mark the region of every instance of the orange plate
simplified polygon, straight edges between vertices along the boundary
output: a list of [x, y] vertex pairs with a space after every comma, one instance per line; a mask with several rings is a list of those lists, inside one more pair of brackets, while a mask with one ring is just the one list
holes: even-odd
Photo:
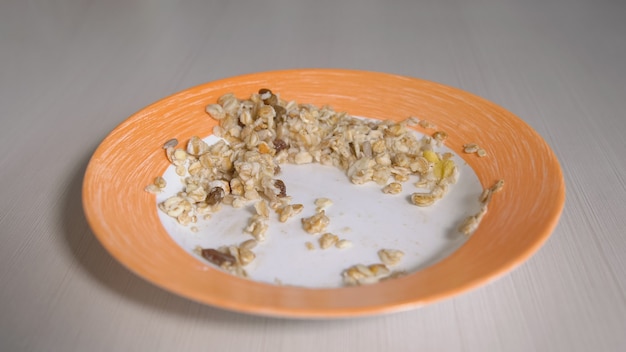
[[[250, 74], [204, 84], [181, 92], [154, 103], [130, 117], [107, 136], [95, 152], [87, 168], [83, 188], [83, 204], [88, 221], [100, 242], [114, 257], [139, 276], [167, 290], [202, 303], [246, 313], [300, 318], [361, 316], [409, 309], [444, 299], [483, 285], [511, 270], [531, 256], [545, 241], [556, 226], [564, 205], [565, 189], [561, 168], [553, 152], [537, 133], [517, 117], [497, 105], [464, 91], [428, 81], [381, 73], [326, 69], [302, 69]], [[315, 289], [271, 285], [238, 278], [203, 264], [176, 244], [164, 230], [157, 214], [154, 196], [144, 191], [144, 187], [168, 167], [161, 144], [175, 136], [183, 142], [194, 135], [207, 137], [216, 123], [205, 114], [205, 106], [229, 91], [246, 98], [262, 87], [268, 87], [285, 98], [318, 105], [331, 105], [336, 111], [346, 111], [352, 115], [397, 120], [412, 116], [431, 121], [449, 133], [447, 145], [466, 160], [477, 174], [483, 186], [488, 187], [502, 177], [506, 182], [505, 188], [492, 201], [489, 211], [475, 233], [459, 250], [432, 266], [407, 276], [373, 285], [328, 289]], [[475, 141], [488, 151], [488, 157], [481, 158], [462, 153], [462, 144]]]

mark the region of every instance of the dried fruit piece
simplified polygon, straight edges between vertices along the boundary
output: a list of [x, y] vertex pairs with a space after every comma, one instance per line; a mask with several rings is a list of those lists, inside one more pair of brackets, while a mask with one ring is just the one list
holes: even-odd
[[436, 163], [434, 166], [433, 171], [434, 176], [439, 180], [442, 180], [452, 175], [456, 166], [455, 166], [454, 162], [450, 159], [446, 159]]
[[271, 149], [270, 148], [266, 142], [262, 142], [258, 144], [258, 149], [259, 153], [264, 154], [269, 154], [271, 153]]
[[287, 195], [286, 187], [285, 182], [279, 179], [274, 181], [274, 186], [279, 190], [278, 197], [286, 197]]
[[267, 99], [273, 94], [271, 90], [267, 88], [262, 88], [258, 90], [258, 93], [261, 100], [263, 100]]
[[272, 105], [276, 105], [278, 102], [277, 95], [273, 94], [271, 90], [266, 88], [261, 88], [258, 92], [259, 94], [259, 98], [265, 103], [263, 104]]
[[280, 123], [284, 122], [285, 117], [287, 114], [287, 110], [281, 106], [279, 105], [273, 105], [276, 115], [274, 119], [276, 123]]
[[225, 190], [221, 187], [213, 187], [209, 193], [206, 198], [206, 203], [211, 206], [218, 204], [222, 201], [225, 195]]
[[434, 151], [430, 150], [427, 150], [423, 152], [424, 159], [425, 157], [429, 162], [433, 163], [437, 163], [441, 160], [440, 159], [436, 153]]
[[264, 103], [271, 106], [276, 106], [276, 105], [278, 102], [278, 98], [276, 95], [272, 94], [268, 97], [269, 98], [263, 100]]
[[208, 248], [201, 250], [201, 256], [210, 262], [218, 266], [226, 265], [235, 265], [237, 261], [235, 257], [230, 254], [224, 253], [215, 249]]
[[277, 153], [283, 150], [288, 149], [288, 146], [286, 142], [279, 138], [276, 138], [273, 142], [274, 147]]

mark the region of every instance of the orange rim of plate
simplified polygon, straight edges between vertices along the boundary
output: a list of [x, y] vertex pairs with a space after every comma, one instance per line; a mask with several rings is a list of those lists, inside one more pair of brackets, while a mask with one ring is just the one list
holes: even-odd
[[[193, 87], [163, 99], [134, 114], [109, 134], [94, 153], [87, 168], [83, 185], [83, 206], [88, 221], [95, 235], [112, 256], [137, 275], [167, 290], [196, 301], [234, 311], [273, 316], [312, 318], [344, 317], [376, 314], [413, 308], [454, 296], [485, 284], [515, 268], [537, 251], [556, 227], [565, 202], [565, 187], [559, 163], [551, 149], [532, 128], [508, 111], [486, 100], [461, 90], [425, 80], [374, 72], [332, 69], [300, 69], [249, 74], [220, 80]], [[352, 115], [383, 119], [400, 120], [413, 116], [430, 121], [449, 134], [446, 144], [473, 168], [484, 187], [490, 187], [497, 179], [505, 179], [505, 188], [492, 199], [488, 212], [477, 230], [461, 248], [434, 265], [401, 278], [367, 286], [321, 289], [271, 285], [235, 277], [196, 259], [175, 243], [162, 226], [158, 216], [154, 196], [143, 189], [169, 166], [162, 149], [163, 143], [173, 137], [184, 143], [192, 136], [209, 137], [216, 122], [205, 113], [205, 106], [216, 101], [221, 95], [231, 92], [243, 99], [265, 86], [280, 94], [282, 98], [320, 106], [329, 104], [337, 111], [345, 111]], [[476, 142], [488, 152], [486, 158], [462, 153], [463, 143]]]

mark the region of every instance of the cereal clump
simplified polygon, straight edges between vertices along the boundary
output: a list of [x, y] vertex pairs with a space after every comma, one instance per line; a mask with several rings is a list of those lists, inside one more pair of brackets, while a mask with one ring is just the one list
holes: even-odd
[[[337, 167], [344, 171], [351, 182], [355, 184], [374, 182], [380, 185], [384, 193], [393, 194], [401, 193], [403, 182], [416, 175], [420, 187], [429, 191], [412, 194], [411, 201], [417, 206], [428, 206], [444, 196], [450, 184], [456, 183], [458, 176], [457, 167], [451, 159], [434, 151], [433, 147], [444, 142], [448, 134], [438, 130], [430, 137], [418, 138], [409, 127], [419, 123], [414, 117], [400, 122], [367, 120], [355, 118], [326, 106], [320, 108], [312, 105], [283, 100], [268, 89], [261, 89], [247, 99], [240, 99], [232, 94], [222, 95], [217, 102], [206, 107], [206, 112], [220, 124], [214, 128], [214, 134], [223, 140], [209, 146], [198, 137], [192, 137], [184, 148], [177, 148], [179, 142], [174, 138], [163, 145], [167, 159], [176, 167], [176, 173], [183, 178], [183, 191], [159, 204], [160, 209], [184, 225], [196, 222], [199, 214], [207, 218], [224, 204], [239, 208], [250, 202], [264, 201], [277, 213], [282, 223], [302, 210], [302, 205], [292, 205], [285, 183], [277, 177], [282, 163], [304, 164], [313, 162]], [[315, 233], [323, 231], [327, 222], [323, 210], [333, 203], [321, 197], [316, 204], [317, 215], [302, 220], [305, 231]], [[245, 231], [261, 242], [266, 232], [268, 215], [264, 205], [262, 212], [253, 217]], [[152, 193], [159, 193], [165, 184], [156, 181], [145, 189]]]
[[[337, 112], [327, 106], [320, 107], [285, 100], [265, 87], [243, 100], [228, 92], [206, 108], [207, 114], [220, 123], [212, 131], [222, 140], [210, 146], [195, 135], [181, 147], [177, 139], [171, 139], [164, 144], [165, 155], [181, 179], [184, 187], [181, 191], [158, 204], [159, 209], [185, 226], [196, 223], [199, 217], [207, 219], [224, 205], [240, 208], [253, 203], [255, 211], [243, 231], [252, 237], [240, 245], [215, 249], [201, 249], [198, 253], [211, 262], [240, 276], [247, 276], [242, 267], [256, 258], [251, 249], [266, 238], [270, 216], [276, 216], [280, 222], [286, 222], [303, 211], [303, 204], [292, 204], [288, 185], [278, 177], [283, 163], [300, 164], [317, 163], [336, 167], [344, 171], [349, 181], [357, 185], [373, 182], [381, 187], [382, 192], [393, 195], [403, 192], [403, 184], [412, 177], [417, 179], [415, 186], [422, 189], [408, 197], [413, 204], [422, 207], [431, 205], [445, 196], [451, 185], [456, 183], [459, 173], [450, 153], [437, 153], [434, 148], [443, 145], [449, 137], [445, 131], [435, 130], [431, 136], [417, 137], [411, 128], [418, 125], [426, 129], [437, 129], [434, 124], [411, 117], [399, 122], [362, 119], [349, 116], [344, 112]], [[330, 222], [325, 210], [334, 203], [328, 198], [317, 198], [315, 214], [300, 219], [304, 231], [311, 234], [322, 234], [318, 240], [321, 249], [351, 247], [353, 243], [325, 231]], [[382, 263], [365, 266], [359, 264], [345, 270], [343, 276], [348, 284], [358, 284], [396, 275], [387, 268], [400, 262], [404, 253], [398, 250], [383, 249], [378, 253]], [[164, 178], [158, 177], [144, 189], [151, 193], [160, 193], [166, 185]], [[469, 233], [482, 215], [478, 214], [460, 227], [463, 233]], [[473, 144], [468, 144], [463, 151], [481, 154], [482, 149]], [[306, 249], [314, 249], [313, 243], [306, 242]]]
[[484, 189], [479, 197], [479, 201], [481, 206], [480, 210], [475, 214], [466, 217], [457, 230], [467, 236], [471, 235], [478, 227], [478, 226], [487, 212], [489, 203], [490, 203], [493, 195], [494, 194], [502, 190], [504, 186], [504, 180], [500, 179], [494, 183], [491, 187]]

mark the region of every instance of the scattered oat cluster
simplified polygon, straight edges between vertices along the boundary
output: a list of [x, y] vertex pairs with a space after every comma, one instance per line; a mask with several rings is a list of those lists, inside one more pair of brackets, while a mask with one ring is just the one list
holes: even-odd
[[470, 154], [474, 154], [474, 153], [480, 157], [484, 157], [488, 155], [485, 149], [481, 148], [478, 144], [474, 143], [468, 143], [463, 145], [463, 149], [464, 153]]
[[488, 209], [488, 205], [492, 198], [493, 194], [499, 192], [503, 188], [504, 184], [504, 180], [502, 179], [494, 183], [491, 187], [484, 190], [479, 197], [479, 201], [481, 205], [479, 212], [473, 215], [469, 216], [463, 221], [458, 230], [462, 233], [467, 236], [471, 235], [476, 229], [486, 213]]
[[[159, 209], [185, 226], [196, 223], [199, 218], [207, 219], [224, 205], [240, 208], [254, 202], [255, 214], [251, 216], [244, 231], [253, 237], [242, 244], [212, 249], [197, 249], [199, 255], [230, 272], [243, 277], [248, 276], [242, 268], [256, 258], [252, 250], [257, 243], [265, 240], [271, 211], [276, 212], [279, 222], [285, 222], [301, 213], [305, 207], [301, 204], [292, 204], [286, 185], [279, 177], [281, 163], [299, 164], [316, 163], [338, 167], [345, 172], [349, 180], [356, 185], [375, 181], [385, 194], [397, 194], [402, 192], [403, 184], [413, 175], [419, 180], [414, 185], [427, 191], [413, 193], [410, 198], [416, 206], [429, 206], [446, 195], [449, 186], [457, 182], [458, 170], [450, 153], [437, 153], [433, 147], [443, 145], [448, 135], [443, 131], [435, 131], [432, 135], [419, 139], [411, 131], [409, 127], [418, 124], [425, 128], [437, 128], [432, 123], [411, 118], [400, 122], [357, 119], [326, 106], [321, 108], [312, 105], [283, 100], [268, 89], [263, 89], [246, 99], [239, 99], [232, 94], [220, 96], [217, 103], [206, 106], [206, 112], [220, 124], [214, 128], [214, 134], [223, 139], [211, 146], [197, 137], [192, 137], [184, 148], [179, 148], [177, 139], [168, 140], [163, 146], [167, 158], [174, 166], [183, 183], [183, 190], [158, 204]], [[333, 203], [330, 199], [321, 198], [315, 201], [315, 214], [301, 218], [303, 231], [312, 234], [321, 234], [318, 240], [321, 249], [350, 247], [353, 243], [325, 231], [330, 221], [324, 210]], [[346, 284], [359, 284], [400, 274], [390, 272], [387, 266], [396, 264], [404, 254], [399, 251], [383, 250], [379, 253], [382, 263], [368, 267], [358, 265], [343, 272]], [[152, 193], [160, 193], [166, 186], [163, 177], [157, 177], [145, 190]], [[314, 243], [306, 242], [307, 249], [315, 249]], [[475, 221], [479, 222], [482, 215], [475, 215]]]
[[258, 242], [254, 239], [250, 239], [243, 242], [237, 246], [233, 245], [229, 246], [223, 246], [217, 249], [196, 247], [194, 250], [197, 254], [226, 271], [237, 276], [244, 277], [248, 277], [247, 273], [243, 267], [253, 261], [256, 257], [256, 256], [252, 249], [256, 247]]
[[345, 284], [350, 286], [368, 284], [379, 282], [388, 279], [400, 277], [407, 274], [403, 271], [391, 271], [388, 267], [397, 265], [401, 260], [404, 255], [403, 251], [392, 249], [382, 249], [378, 251], [378, 255], [382, 263], [377, 263], [369, 265], [358, 264], [350, 267], [342, 272], [343, 280]]
[[[446, 194], [449, 185], [457, 182], [458, 172], [449, 152], [441, 155], [433, 150], [433, 146], [443, 144], [448, 134], [443, 131], [435, 131], [431, 137], [417, 138], [408, 127], [417, 124], [434, 128], [432, 123], [411, 118], [401, 122], [364, 120], [351, 117], [342, 112], [338, 113], [329, 107], [319, 108], [309, 104], [299, 104], [294, 101], [285, 101], [267, 89], [261, 89], [258, 94], [253, 94], [248, 100], [240, 100], [230, 93], [220, 97], [218, 103], [207, 106], [207, 112], [220, 123], [214, 130], [214, 134], [225, 139], [234, 150], [244, 151], [237, 160], [246, 164], [248, 158], [258, 158], [257, 154], [271, 156], [277, 165], [286, 162], [301, 164], [316, 162], [337, 167], [345, 172], [352, 183], [359, 184], [374, 182], [382, 186], [383, 193], [397, 194], [402, 191], [402, 182], [406, 182], [412, 174], [419, 177], [416, 186], [430, 191], [414, 194], [414, 204], [421, 206], [431, 205]], [[258, 191], [259, 185], [247, 184], [246, 191]], [[274, 176], [268, 174], [263, 177]]]

